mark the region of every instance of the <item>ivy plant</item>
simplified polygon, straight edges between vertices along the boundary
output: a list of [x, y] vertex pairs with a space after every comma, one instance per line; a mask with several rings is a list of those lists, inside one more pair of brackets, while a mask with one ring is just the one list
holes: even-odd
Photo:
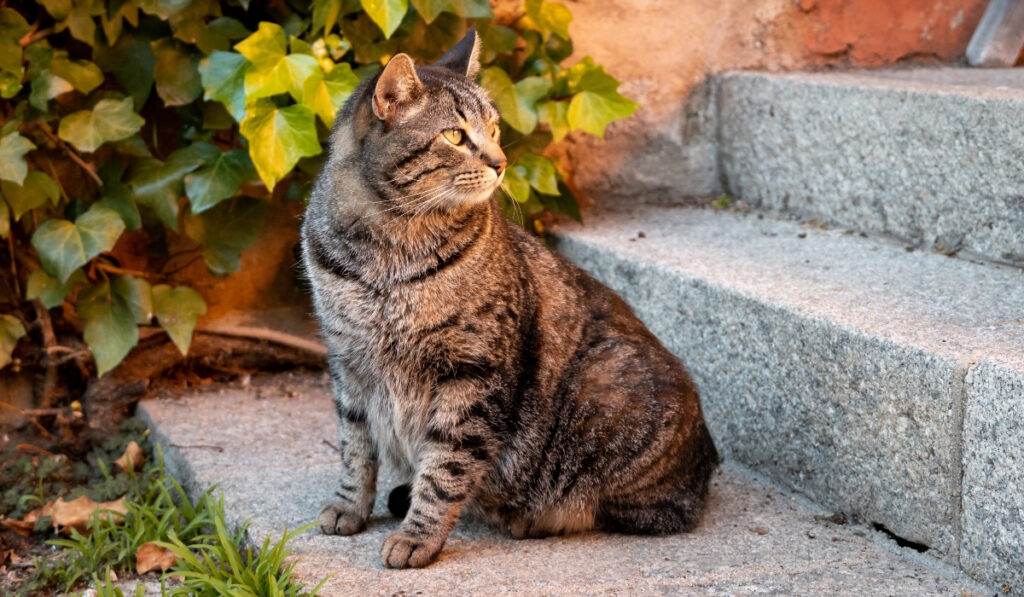
[[[424, 62], [435, 60], [473, 25], [482, 38], [480, 82], [493, 97], [503, 117], [503, 140], [510, 160], [501, 197], [507, 213], [532, 221], [546, 210], [579, 218], [577, 203], [566, 183], [567, 174], [544, 151], [573, 131], [602, 136], [608, 123], [629, 116], [637, 106], [617, 92], [619, 82], [588, 57], [564, 67], [574, 48], [569, 35], [570, 11], [557, 1], [524, 0], [516, 15], [497, 20], [487, 0], [288, 0], [266, 3], [243, 0], [29, 0], [0, 7], [0, 92], [3, 122], [0, 132], [0, 238], [6, 245], [5, 296], [0, 296], [0, 368], [19, 363], [13, 356], [19, 341], [37, 329], [51, 354], [53, 334], [48, 311], [82, 335], [101, 375], [118, 365], [138, 341], [141, 326], [161, 326], [184, 355], [198, 319], [206, 311], [203, 297], [174, 277], [182, 259], [167, 247], [189, 246], [215, 275], [239, 269], [241, 253], [259, 237], [270, 202], [304, 199], [324, 155], [324, 144], [335, 116], [361, 80], [371, 76], [398, 51]], [[144, 253], [145, 268], [128, 269], [116, 258], [125, 239], [137, 254]]]

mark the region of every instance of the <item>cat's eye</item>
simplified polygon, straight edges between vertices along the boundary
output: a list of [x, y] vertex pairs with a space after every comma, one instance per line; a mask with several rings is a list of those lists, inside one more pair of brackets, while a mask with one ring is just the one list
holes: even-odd
[[491, 131], [490, 132], [492, 139], [497, 140], [499, 135], [500, 130], [498, 125], [494, 123], [491, 127]]
[[454, 145], [461, 145], [465, 139], [465, 135], [462, 129], [454, 128], [449, 129], [445, 129], [442, 134], [446, 140]]

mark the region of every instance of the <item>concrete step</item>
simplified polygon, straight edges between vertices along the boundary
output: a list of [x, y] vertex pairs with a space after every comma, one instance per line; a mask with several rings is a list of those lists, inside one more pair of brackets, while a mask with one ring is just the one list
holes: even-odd
[[[593, 533], [569, 537], [518, 541], [475, 522], [461, 521], [437, 563], [423, 570], [383, 570], [379, 562], [380, 546], [387, 535], [397, 529], [398, 521], [388, 516], [383, 500], [391, 483], [385, 473], [372, 522], [366, 532], [352, 537], [324, 536], [309, 530], [291, 544], [297, 555], [296, 575], [310, 585], [329, 575], [322, 594], [328, 597], [359, 595], [816, 595], [991, 595], [993, 591], [944, 566], [898, 546], [870, 528], [832, 523], [827, 513], [792, 495], [763, 483], [729, 464], [714, 478], [707, 515], [695, 533], [655, 538]], [[141, 402], [138, 412], [151, 426], [153, 439], [162, 446], [168, 467], [194, 495], [215, 484], [224, 493], [226, 513], [233, 524], [250, 519], [249, 540], [257, 543], [314, 520], [320, 504], [331, 498], [337, 482], [338, 456], [327, 442], [335, 442], [335, 416], [323, 377], [286, 375], [274, 378], [257, 388], [238, 388], [193, 395], [179, 400]]]
[[630, 213], [611, 213], [587, 218], [585, 226], [563, 226], [555, 230], [556, 248], [621, 294], [656, 335], [685, 362], [698, 384], [711, 433], [724, 454], [828, 507], [883, 526], [986, 582], [1024, 589], [1024, 290], [1024, 272], [1014, 267], [981, 264], [919, 251], [908, 252], [904, 246], [838, 229], [825, 229], [759, 215], [684, 208], [634, 207]]
[[728, 192], [754, 206], [791, 212], [868, 231], [884, 232], [920, 246], [976, 254], [992, 260], [1024, 265], [1024, 68], [1006, 69], [935, 68], [868, 71], [855, 73], [777, 74], [740, 72], [722, 75], [717, 100], [720, 175]]

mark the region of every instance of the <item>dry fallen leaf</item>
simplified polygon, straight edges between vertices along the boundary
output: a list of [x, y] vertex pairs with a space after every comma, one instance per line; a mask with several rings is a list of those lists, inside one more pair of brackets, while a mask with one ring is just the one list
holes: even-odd
[[74, 528], [81, 532], [85, 532], [87, 523], [92, 520], [93, 514], [96, 510], [111, 511], [119, 518], [128, 512], [123, 498], [109, 502], [97, 503], [85, 496], [81, 496], [69, 502], [60, 499], [46, 506], [52, 506], [50, 515], [55, 529], [68, 533], [70, 528]]
[[138, 470], [142, 465], [145, 459], [144, 454], [142, 449], [135, 441], [131, 441], [127, 446], [123, 454], [114, 463], [125, 471], [130, 470]]
[[159, 569], [162, 572], [171, 568], [175, 565], [177, 558], [173, 552], [152, 542], [148, 542], [138, 547], [136, 554], [136, 572], [139, 574], [144, 574], [150, 571]]
[[35, 520], [28, 521], [26, 520], [17, 520], [4, 517], [0, 517], [0, 523], [12, 531], [24, 537], [28, 537], [33, 531], [35, 527]]

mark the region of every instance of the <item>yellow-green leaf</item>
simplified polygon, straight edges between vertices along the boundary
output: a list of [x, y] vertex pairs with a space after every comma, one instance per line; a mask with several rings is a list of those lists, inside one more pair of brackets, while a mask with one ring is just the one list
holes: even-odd
[[638, 107], [636, 103], [621, 95], [617, 91], [619, 83], [615, 78], [607, 74], [601, 66], [587, 70], [582, 76], [577, 86], [579, 90], [574, 96], [570, 103], [567, 115], [569, 126], [574, 129], [580, 129], [599, 137], [603, 137], [606, 126], [612, 122], [632, 115]]
[[23, 156], [37, 147], [25, 137], [14, 131], [0, 138], [0, 180], [10, 181], [22, 185], [28, 173], [28, 165]]
[[300, 158], [318, 155], [322, 150], [317, 137], [315, 126], [315, 115], [309, 107], [301, 104], [280, 108], [271, 101], [263, 99], [256, 102], [248, 107], [245, 119], [241, 122], [240, 131], [248, 139], [250, 155], [260, 177], [270, 191], [285, 176], [291, 171]]
[[104, 99], [99, 101], [93, 109], [76, 112], [64, 117], [60, 122], [58, 134], [61, 139], [71, 143], [78, 149], [85, 152], [93, 152], [104, 143], [128, 138], [140, 130], [145, 120], [133, 111], [133, 98], [123, 99]]
[[45, 204], [48, 200], [54, 203], [60, 196], [60, 188], [52, 178], [40, 171], [30, 171], [21, 186], [9, 181], [0, 182], [0, 191], [12, 209], [15, 220], [19, 220], [26, 213]]
[[315, 75], [306, 80], [302, 101], [312, 109], [327, 127], [331, 127], [337, 113], [358, 85], [359, 81], [348, 63], [341, 63], [334, 66], [330, 72], [325, 75]]
[[554, 141], [557, 142], [563, 140], [570, 130], [568, 119], [568, 113], [569, 103], [564, 101], [546, 101], [538, 104], [539, 118], [540, 122], [549, 126]]
[[17, 344], [18, 340], [26, 335], [26, 331], [20, 319], [12, 315], [6, 314], [0, 314], [0, 370], [12, 362], [11, 356]]
[[87, 95], [102, 83], [104, 79], [102, 71], [95, 63], [84, 60], [72, 60], [68, 58], [67, 51], [55, 51], [48, 68], [51, 73], [70, 83], [76, 89], [82, 93]]
[[529, 134], [535, 129], [538, 119], [536, 104], [538, 100], [545, 97], [551, 89], [551, 84], [548, 80], [538, 76], [527, 77], [513, 84], [507, 73], [498, 67], [492, 67], [484, 70], [481, 79], [481, 84], [490, 94], [503, 118], [511, 127], [524, 134]]
[[152, 288], [153, 306], [154, 312], [160, 324], [168, 334], [182, 355], [186, 355], [191, 342], [193, 332], [199, 316], [206, 313], [206, 303], [194, 289], [182, 286], [174, 288], [168, 285], [159, 285]]
[[304, 85], [308, 79], [321, 71], [315, 57], [305, 53], [287, 53], [288, 36], [282, 28], [274, 23], [261, 22], [258, 31], [236, 45], [236, 49], [252, 63], [244, 78], [245, 94], [248, 102], [261, 98], [288, 92], [296, 101], [302, 101]]
[[525, 175], [531, 187], [542, 194], [556, 196], [559, 194], [558, 184], [555, 167], [552, 161], [547, 158], [531, 153], [527, 153], [518, 160], [517, 165], [525, 169]]
[[408, 0], [361, 0], [361, 5], [373, 21], [389, 39], [394, 32], [401, 23], [408, 10]]

